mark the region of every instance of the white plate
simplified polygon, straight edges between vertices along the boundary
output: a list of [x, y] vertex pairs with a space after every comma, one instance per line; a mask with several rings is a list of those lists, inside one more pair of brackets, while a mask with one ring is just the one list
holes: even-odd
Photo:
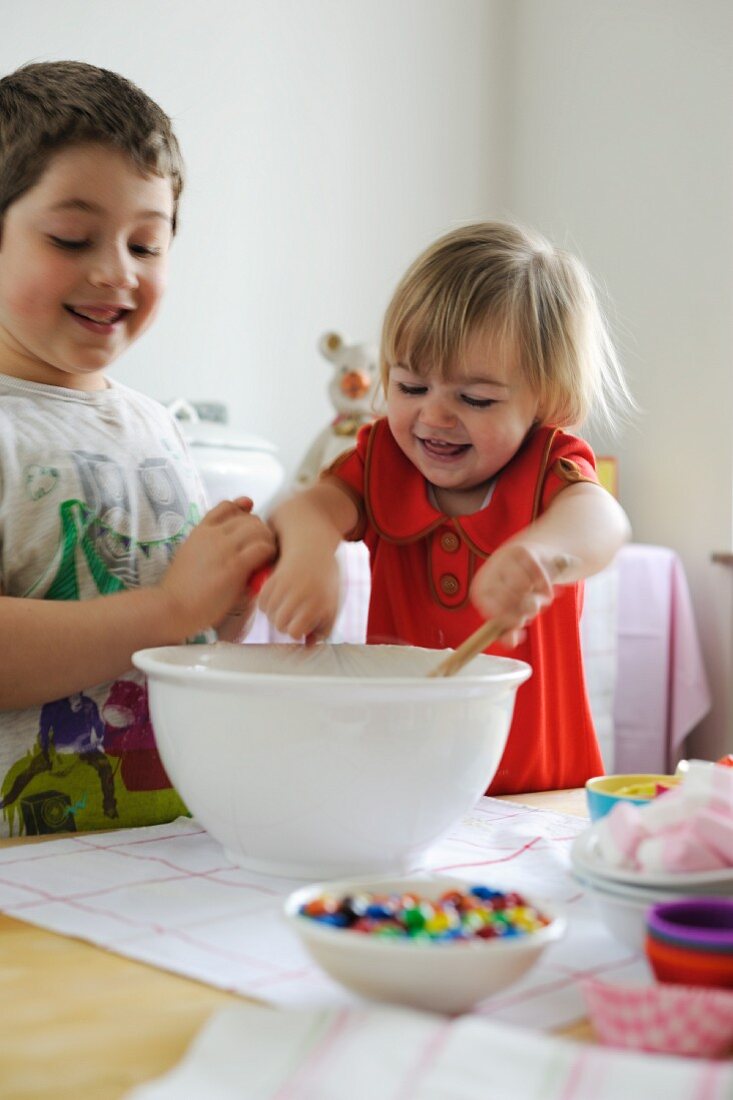
[[598, 837], [598, 823], [576, 837], [571, 848], [571, 862], [581, 876], [601, 882], [608, 881], [624, 884], [631, 887], [642, 887], [670, 889], [690, 895], [696, 893], [733, 894], [733, 868], [685, 873], [640, 871], [610, 866], [601, 856]]
[[683, 888], [666, 889], [635, 886], [630, 886], [596, 876], [592, 876], [576, 868], [573, 876], [588, 892], [601, 893], [641, 904], [651, 905], [670, 901], [683, 900], [691, 895]]
[[574, 877], [585, 886], [633, 899], [640, 900], [645, 898], [654, 903], [696, 896], [733, 896], [733, 883], [725, 880], [706, 884], [702, 886], [693, 884], [689, 885], [687, 879], [676, 880], [669, 887], [651, 886], [644, 884], [639, 885], [625, 881], [617, 881], [604, 875], [594, 873], [574, 862], [573, 867]]

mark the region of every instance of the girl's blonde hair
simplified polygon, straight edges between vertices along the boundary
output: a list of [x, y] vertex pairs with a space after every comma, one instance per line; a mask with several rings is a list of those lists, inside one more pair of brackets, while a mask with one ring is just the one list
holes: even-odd
[[577, 258], [556, 248], [539, 235], [510, 224], [489, 222], [469, 225], [446, 234], [426, 250], [410, 267], [396, 289], [386, 312], [381, 340], [381, 372], [385, 392], [391, 367], [398, 364], [420, 375], [435, 369], [443, 379], [460, 369], [468, 341], [478, 333], [487, 334], [501, 347], [510, 348], [519, 356], [519, 367], [538, 398], [541, 422], [564, 428], [582, 423], [591, 412], [612, 427], [634, 404], [625, 381], [588, 272]]

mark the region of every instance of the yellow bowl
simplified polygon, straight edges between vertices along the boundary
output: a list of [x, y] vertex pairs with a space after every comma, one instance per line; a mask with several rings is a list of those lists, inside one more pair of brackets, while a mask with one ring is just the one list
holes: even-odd
[[585, 786], [587, 806], [591, 820], [595, 821], [607, 814], [617, 802], [622, 801], [640, 805], [646, 804], [656, 796], [657, 784], [668, 787], [675, 786], [680, 780], [677, 776], [643, 773], [594, 777], [587, 781]]

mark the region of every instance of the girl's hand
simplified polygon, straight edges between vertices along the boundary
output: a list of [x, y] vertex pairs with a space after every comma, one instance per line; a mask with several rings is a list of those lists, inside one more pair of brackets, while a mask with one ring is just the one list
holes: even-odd
[[517, 541], [505, 544], [497, 549], [478, 571], [471, 585], [470, 596], [474, 605], [483, 617], [500, 619], [507, 628], [498, 641], [511, 648], [524, 641], [526, 626], [542, 609], [550, 604], [554, 597], [554, 585], [562, 581], [564, 575], [570, 572], [573, 560], [567, 555], [558, 553], [557, 549], [536, 544], [525, 544]]
[[301, 545], [281, 557], [260, 590], [259, 604], [277, 631], [297, 639], [303, 637], [315, 641], [329, 637], [338, 612], [340, 593], [340, 573], [335, 556], [314, 545], [309, 547]]
[[210, 511], [181, 546], [159, 586], [166, 596], [174, 619], [180, 626], [181, 639], [220, 622], [228, 615], [235, 615], [246, 622], [252, 601], [246, 590], [250, 575], [277, 554], [276, 537], [264, 522], [250, 513], [252, 502], [247, 498], [239, 498], [235, 501], [223, 501]]

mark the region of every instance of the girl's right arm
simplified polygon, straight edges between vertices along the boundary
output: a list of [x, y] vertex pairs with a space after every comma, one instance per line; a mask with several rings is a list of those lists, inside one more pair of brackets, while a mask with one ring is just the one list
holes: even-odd
[[221, 620], [232, 607], [244, 599], [250, 574], [274, 556], [274, 540], [267, 526], [231, 501], [224, 501], [209, 512], [180, 547], [169, 569], [157, 585], [103, 596], [80, 602], [17, 598], [0, 595], [0, 709], [23, 708], [60, 698], [123, 674], [131, 667], [131, 655], [140, 648], [179, 643]]
[[340, 591], [339, 572], [335, 553], [344, 536], [354, 529], [359, 519], [359, 512], [354, 499], [336, 478], [323, 479], [310, 488], [299, 492], [276, 508], [269, 520], [279, 543], [279, 558], [272, 575], [262, 587], [258, 602], [277, 630], [294, 638], [307, 636], [326, 637], [330, 633], [338, 611]]

